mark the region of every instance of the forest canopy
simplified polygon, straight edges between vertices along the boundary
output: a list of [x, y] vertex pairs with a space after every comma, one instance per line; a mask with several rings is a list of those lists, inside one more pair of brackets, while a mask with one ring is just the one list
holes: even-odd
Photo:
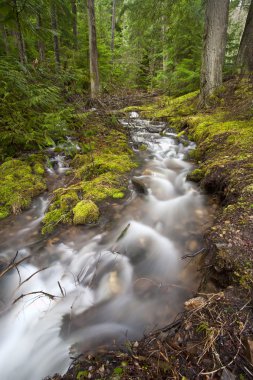
[[[86, 1], [72, 0], [0, 0], [0, 60], [1, 134], [0, 158], [3, 158], [21, 150], [49, 146], [66, 134], [69, 124], [75, 125], [73, 107], [79, 101], [88, 97], [93, 86], [93, 78], [97, 78], [96, 91], [111, 94], [125, 88], [164, 92], [169, 95], [178, 95], [187, 93], [198, 89], [200, 84], [201, 60], [203, 53], [203, 38], [205, 19], [205, 10], [208, 4], [217, 2], [197, 0], [162, 0], [158, 2], [154, 0], [90, 0]], [[241, 63], [246, 49], [239, 47], [250, 3], [248, 0], [227, 0], [229, 12], [224, 73], [228, 76], [236, 71], [236, 64]], [[92, 53], [98, 61], [96, 70], [90, 76]], [[96, 32], [95, 41], [88, 40], [92, 30]], [[237, 56], [241, 49], [241, 61]], [[92, 46], [96, 50], [90, 54]], [[93, 15], [88, 11], [93, 8]]]

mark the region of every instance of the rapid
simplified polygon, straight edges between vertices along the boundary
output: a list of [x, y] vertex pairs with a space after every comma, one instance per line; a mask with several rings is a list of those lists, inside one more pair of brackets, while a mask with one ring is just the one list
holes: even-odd
[[[80, 351], [87, 351], [107, 345], [124, 345], [125, 340], [141, 338], [144, 333], [168, 324], [183, 310], [184, 301], [192, 296], [198, 287], [200, 276], [195, 262], [188, 259], [183, 261], [182, 256], [193, 254], [203, 248], [202, 230], [208, 220], [208, 210], [205, 197], [186, 178], [191, 166], [187, 159], [189, 152], [196, 146], [183, 137], [179, 139], [173, 131], [168, 129], [165, 123], [143, 120], [133, 111], [127, 119], [121, 119], [122, 125], [129, 131], [131, 144], [136, 153], [140, 163], [129, 183], [129, 192], [124, 202], [112, 203], [110, 214], [100, 225], [87, 227], [72, 227], [48, 238], [40, 237], [40, 224], [49, 203], [47, 193], [35, 200], [32, 207], [1, 228], [0, 260], [11, 260], [17, 252], [16, 260], [31, 256], [0, 279], [0, 380], [11, 380], [17, 377], [21, 380], [40, 380], [55, 373], [65, 373], [71, 363], [70, 357], [77, 356]], [[50, 169], [48, 174], [52, 183], [55, 175], [64, 176], [65, 165], [63, 156], [56, 156], [54, 170]]]

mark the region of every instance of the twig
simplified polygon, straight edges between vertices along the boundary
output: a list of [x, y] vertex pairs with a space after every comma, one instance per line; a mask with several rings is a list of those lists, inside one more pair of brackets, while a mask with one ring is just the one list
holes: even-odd
[[66, 295], [66, 291], [64, 291], [59, 281], [57, 282], [61, 292], [62, 296], [65, 297]]
[[30, 280], [33, 276], [42, 271], [48, 269], [48, 267], [47, 267], [40, 269], [35, 272], [19, 284], [19, 288], [21, 286], [26, 282]]
[[[7, 268], [0, 273], [0, 278], [2, 277], [8, 272], [14, 268], [15, 268], [20, 264], [26, 260], [32, 257], [31, 256], [30, 254], [29, 256], [27, 256], [21, 259], [17, 262], [16, 263], [12, 262]], [[15, 259], [17, 256], [16, 254]]]
[[56, 296], [46, 292], [42, 291], [33, 291], [35, 292], [31, 292], [24, 294], [21, 295], [13, 301], [13, 305], [14, 304], [20, 300], [21, 299], [25, 297], [30, 295], [34, 295], [38, 294], [46, 296], [50, 299], [53, 300], [56, 298], [60, 298], [60, 296]]
[[204, 248], [203, 248], [198, 251], [191, 254], [187, 254], [181, 257], [181, 259], [190, 258], [194, 257], [201, 253], [206, 249]]

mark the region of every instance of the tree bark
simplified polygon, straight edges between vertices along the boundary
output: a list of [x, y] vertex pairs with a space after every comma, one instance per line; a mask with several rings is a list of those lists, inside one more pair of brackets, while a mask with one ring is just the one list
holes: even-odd
[[246, 73], [253, 72], [253, 0], [252, 0], [250, 4], [250, 5], [247, 17], [243, 34], [241, 39], [240, 44], [239, 50], [237, 58], [237, 63], [238, 67], [240, 67], [242, 72]]
[[94, 0], [87, 0], [88, 12], [89, 34], [89, 50], [90, 70], [90, 74], [91, 94], [91, 98], [93, 99], [97, 98], [100, 92], [99, 70], [98, 69], [98, 56], [97, 43], [96, 34], [95, 13]]
[[112, 3], [112, 14], [111, 31], [111, 45], [112, 61], [113, 63], [113, 58], [115, 43], [115, 34], [116, 16], [116, 0], [113, 0]]
[[215, 90], [218, 87], [222, 84], [222, 71], [224, 62], [226, 43], [228, 22], [229, 0], [206, 0], [205, 17], [205, 25], [204, 40], [201, 72], [200, 95], [200, 106], [205, 106], [208, 102], [208, 98]]
[[73, 19], [72, 24], [73, 35], [74, 41], [74, 49], [77, 50], [78, 46], [78, 39], [77, 22], [77, 9], [76, 0], [71, 0], [72, 14]]
[[1, 25], [2, 35], [5, 51], [5, 53], [8, 57], [9, 53], [9, 50], [8, 35], [6, 27], [3, 25]]
[[[44, 62], [45, 60], [45, 45], [43, 40], [39, 37], [37, 44], [38, 47], [39, 57], [40, 62]], [[39, 33], [42, 27], [42, 21], [41, 16], [38, 12], [37, 17], [37, 29]]]
[[53, 38], [54, 50], [55, 58], [55, 62], [57, 67], [60, 67], [60, 56], [59, 43], [59, 39], [57, 33], [58, 29], [57, 18], [57, 12], [55, 4], [52, 1], [51, 8], [51, 25], [54, 32]]
[[18, 47], [19, 55], [19, 59], [22, 64], [26, 64], [27, 63], [27, 59], [25, 45], [23, 37], [21, 25], [20, 20], [19, 10], [18, 9], [17, 2], [18, 1], [14, 0], [14, 9], [16, 24], [17, 28], [16, 33], [15, 32]]

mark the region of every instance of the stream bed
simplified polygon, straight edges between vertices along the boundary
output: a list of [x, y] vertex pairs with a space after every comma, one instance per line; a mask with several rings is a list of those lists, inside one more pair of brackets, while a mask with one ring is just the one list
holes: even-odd
[[[35, 200], [29, 210], [1, 225], [0, 238], [1, 258], [10, 260], [18, 252], [16, 260], [31, 255], [30, 259], [0, 279], [0, 380], [41, 380], [50, 374], [66, 372], [71, 362], [70, 356], [77, 356], [81, 349], [87, 351], [107, 345], [123, 344], [128, 339], [139, 339], [144, 333], [170, 323], [183, 308], [184, 301], [192, 296], [198, 287], [200, 275], [194, 260], [182, 260], [183, 256], [197, 252], [203, 247], [202, 235], [203, 227], [208, 221], [209, 213], [205, 197], [185, 178], [192, 165], [187, 160], [188, 152], [194, 148], [194, 144], [177, 136], [166, 128], [166, 124], [140, 119], [138, 114], [133, 112], [128, 118], [120, 121], [129, 131], [132, 148], [136, 150], [141, 164], [129, 182], [129, 193], [125, 200], [111, 205], [110, 219], [104, 221], [102, 225], [87, 227], [71, 227], [49, 238], [40, 236], [40, 224], [49, 203], [47, 193]], [[64, 161], [61, 155], [57, 168], [50, 173], [52, 183], [57, 170], [64, 177]]]

